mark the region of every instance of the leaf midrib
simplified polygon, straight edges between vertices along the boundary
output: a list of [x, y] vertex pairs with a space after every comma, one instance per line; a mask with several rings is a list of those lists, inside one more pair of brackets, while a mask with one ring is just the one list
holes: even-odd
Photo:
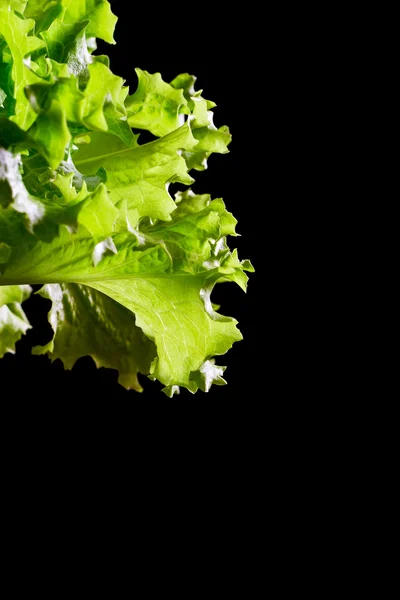
[[106, 154], [98, 155], [95, 157], [73, 161], [76, 167], [79, 165], [88, 164], [92, 162], [96, 162], [100, 160], [104, 160], [112, 156], [123, 154], [127, 152], [130, 152], [138, 150], [144, 147], [145, 145], [141, 146], [137, 146], [132, 148], [128, 148]]

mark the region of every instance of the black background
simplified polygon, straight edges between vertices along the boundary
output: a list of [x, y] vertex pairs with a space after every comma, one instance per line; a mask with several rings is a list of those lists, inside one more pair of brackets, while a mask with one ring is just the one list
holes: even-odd
[[[152, 5], [147, 9], [131, 11], [128, 2], [112, 1], [112, 8], [119, 18], [115, 34], [116, 46], [99, 42], [98, 53], [107, 53], [111, 60], [111, 70], [125, 79], [132, 93], [136, 87], [137, 80], [134, 69], [139, 67], [152, 73], [159, 71], [165, 81], [170, 81], [179, 73], [188, 72], [197, 76], [197, 89], [204, 89], [203, 96], [217, 103], [214, 113], [216, 126], [229, 125], [233, 136], [229, 155], [212, 155], [209, 160], [209, 169], [202, 173], [195, 172], [194, 192], [211, 194], [213, 198], [222, 197], [228, 208], [238, 220], [237, 230], [242, 237], [230, 238], [230, 246], [238, 248], [240, 259], [249, 258], [258, 271], [256, 248], [260, 244], [257, 233], [260, 229], [255, 216], [262, 220], [264, 199], [256, 194], [257, 173], [253, 158], [255, 154], [253, 126], [251, 116], [255, 109], [254, 98], [250, 101], [249, 92], [252, 84], [246, 71], [247, 54], [237, 46], [245, 43], [239, 38], [232, 39], [227, 23], [185, 22], [184, 11], [173, 19], [166, 8], [164, 14]], [[256, 307], [257, 290], [259, 274], [251, 274], [247, 295], [235, 284], [218, 284], [213, 293], [212, 301], [221, 305], [220, 313], [236, 317], [245, 340], [236, 343], [225, 356], [217, 357], [217, 364], [226, 365], [225, 377], [229, 384], [223, 387], [213, 386], [207, 395], [200, 391], [193, 395], [185, 390], [171, 400], [160, 392], [162, 385], [141, 376], [144, 394], [124, 390], [117, 382], [117, 372], [104, 369], [97, 370], [89, 357], [80, 359], [71, 371], [65, 371], [59, 359], [52, 364], [46, 357], [34, 357], [29, 354], [33, 345], [46, 343], [52, 334], [47, 319], [48, 301], [33, 295], [23, 306], [33, 327], [17, 345], [17, 355], [6, 355], [0, 362], [1, 390], [18, 390], [19, 399], [35, 397], [65, 403], [108, 401], [188, 403], [220, 410], [228, 415], [232, 410], [237, 411], [242, 403], [258, 388], [259, 369], [257, 363], [263, 364], [264, 335], [261, 331], [261, 319]], [[157, 18], [151, 19], [150, 12], [157, 11]], [[261, 205], [254, 211], [255, 199]], [[254, 121], [254, 128], [260, 126]]]

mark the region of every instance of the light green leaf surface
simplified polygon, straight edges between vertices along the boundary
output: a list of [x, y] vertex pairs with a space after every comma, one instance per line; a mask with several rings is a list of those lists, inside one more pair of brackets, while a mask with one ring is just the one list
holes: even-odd
[[66, 24], [71, 24], [84, 21], [88, 21], [87, 32], [87, 37], [97, 37], [111, 44], [115, 44], [113, 37], [115, 26], [118, 18], [113, 14], [109, 3], [105, 0], [62, 0], [61, 4], [63, 8], [60, 20]]
[[187, 172], [187, 166], [185, 161], [179, 154], [180, 150], [193, 148], [196, 143], [188, 125], [184, 125], [170, 134], [148, 144], [134, 146], [127, 148], [123, 142], [114, 136], [108, 134], [94, 133], [90, 136], [91, 143], [80, 146], [78, 151], [74, 156], [74, 163], [81, 172], [88, 175], [94, 175], [99, 168], [104, 168], [107, 175], [107, 185], [112, 201], [120, 207], [125, 204], [130, 224], [135, 228], [140, 218], [147, 216], [158, 219], [166, 220], [175, 208], [175, 204], [167, 190], [169, 183], [174, 181], [189, 184], [193, 181]]
[[26, 131], [36, 119], [36, 115], [25, 94], [25, 86], [40, 82], [40, 78], [35, 75], [29, 64], [30, 55], [36, 50], [44, 46], [44, 42], [32, 34], [35, 23], [32, 19], [24, 20], [7, 7], [3, 2], [0, 6], [0, 41], [3, 36], [11, 56], [11, 69], [6, 71], [6, 65], [0, 65], [5, 74], [0, 76], [0, 81], [5, 81], [11, 97], [11, 89], [13, 100], [10, 104], [10, 119]]
[[97, 62], [88, 65], [86, 86], [80, 90], [78, 78], [74, 77], [59, 77], [52, 83], [45, 82], [29, 86], [28, 91], [29, 101], [39, 115], [36, 121], [29, 131], [29, 138], [40, 151], [52, 168], [57, 168], [64, 158], [72, 136], [71, 131], [108, 131], [108, 129], [117, 135], [126, 143], [130, 143], [134, 135], [125, 120], [126, 110], [123, 102], [128, 89], [123, 87], [124, 80], [112, 74], [108, 67], [101, 63]]
[[7, 353], [15, 353], [15, 344], [31, 327], [27, 318], [20, 304], [28, 298], [31, 292], [31, 287], [25, 284], [20, 286], [8, 286], [0, 287], [0, 359]]
[[107, 1], [103, 0], [62, 0], [59, 4], [58, 16], [45, 31], [41, 34], [46, 43], [48, 56], [55, 61], [66, 63], [71, 74], [86, 77], [87, 65], [93, 61], [90, 55], [87, 45], [87, 38], [98, 37], [110, 43], [115, 43], [113, 36], [116, 20]]
[[108, 117], [116, 119], [123, 117], [126, 113], [124, 102], [127, 91], [128, 92], [127, 88], [123, 89], [124, 80], [113, 74], [108, 67], [98, 61], [89, 66], [89, 81], [84, 94], [84, 98], [80, 120], [90, 129], [94, 130], [107, 131], [108, 127], [104, 109], [108, 105]]
[[216, 107], [215, 103], [208, 101], [201, 96], [201, 91], [196, 92], [194, 88], [196, 80], [194, 76], [187, 74], [181, 74], [171, 82], [171, 86], [175, 88], [183, 91], [192, 115], [191, 120], [191, 126], [194, 137], [198, 142], [193, 152], [184, 152], [183, 155], [187, 163], [188, 170], [194, 169], [200, 171], [205, 170], [208, 165], [207, 160], [212, 153], [225, 154], [229, 152], [228, 147], [231, 141], [231, 136], [228, 126], [223, 126], [218, 129], [214, 124], [214, 114], [210, 109]]
[[109, 198], [106, 188], [102, 183], [96, 191], [91, 194], [83, 204], [78, 215], [78, 222], [84, 226], [90, 233], [96, 243], [110, 236], [114, 231], [114, 224], [119, 214], [118, 210], [114, 206]]
[[30, 129], [29, 134], [36, 146], [41, 146], [42, 154], [52, 168], [57, 168], [65, 155], [65, 150], [71, 139], [71, 135], [67, 123], [65, 110], [62, 104], [58, 101], [54, 99], [48, 109], [40, 114], [36, 121]]
[[5, 0], [5, 2], [1, 2], [11, 7], [12, 9], [22, 13], [24, 12], [27, 2], [26, 0]]
[[128, 111], [128, 123], [133, 127], [141, 129], [146, 129], [157, 136], [163, 136], [177, 129], [182, 123], [179, 117], [179, 113], [188, 113], [187, 103], [182, 90], [175, 89], [170, 85], [163, 81], [159, 73], [151, 74], [140, 69], [135, 69], [138, 79], [138, 86], [134, 94], [128, 97], [126, 104]]
[[151, 374], [167, 386], [173, 385], [184, 386], [193, 391], [192, 372], [199, 370], [207, 357], [226, 353], [235, 341], [243, 339], [236, 326], [236, 320], [232, 319], [213, 320], [206, 312], [200, 295], [205, 281], [201, 276], [178, 275], [169, 277], [156, 277], [127, 280], [108, 280], [91, 283], [91, 286], [111, 297], [136, 314], [136, 322], [149, 339], [154, 340], [157, 348], [157, 357], [152, 367]]

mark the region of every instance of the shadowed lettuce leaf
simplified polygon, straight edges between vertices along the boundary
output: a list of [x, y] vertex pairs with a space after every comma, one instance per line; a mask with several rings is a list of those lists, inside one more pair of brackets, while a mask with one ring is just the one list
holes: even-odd
[[85, 355], [91, 355], [97, 366], [117, 369], [119, 373], [119, 382], [128, 389], [142, 390], [137, 378], [138, 372], [149, 373], [151, 363], [156, 354], [155, 346], [135, 324], [135, 315], [105, 295], [89, 287], [76, 284], [50, 284], [43, 286], [40, 294], [53, 302], [49, 315], [49, 321], [54, 331], [54, 338], [44, 347], [35, 347], [33, 354], [47, 353], [51, 359], [61, 358], [66, 368], [72, 368], [77, 359]]
[[[34, 349], [34, 354], [47, 353], [52, 360], [60, 357], [66, 368], [72, 368], [79, 356], [91, 355], [97, 365], [117, 369], [121, 385], [140, 391], [139, 374], [162, 381], [166, 395], [173, 396], [183, 386], [193, 392], [224, 384], [224, 368], [216, 364], [214, 357], [224, 354], [241, 336], [235, 319], [220, 314], [210, 298], [214, 286], [221, 282], [235, 282], [245, 291], [251, 263], [239, 260], [236, 252], [229, 249], [226, 237], [235, 235], [236, 220], [226, 209], [222, 200], [187, 189], [172, 197], [168, 188], [173, 182], [187, 187], [194, 183], [190, 170], [205, 170], [210, 153], [226, 154], [231, 138], [228, 127], [214, 127], [212, 109], [216, 106], [194, 89], [195, 77], [183, 73], [167, 84], [160, 75], [137, 69], [138, 87], [131, 96], [122, 78], [112, 73], [107, 57], [94, 55], [96, 36], [111, 44], [116, 20], [106, 0], [28, 0], [24, 2], [0, 0], [0, 355], [14, 351], [15, 343], [30, 326], [20, 305], [30, 294], [30, 284], [43, 284], [41, 294], [52, 302], [49, 318], [54, 336], [46, 346]], [[148, 130], [156, 139], [144, 144], [131, 128]]]

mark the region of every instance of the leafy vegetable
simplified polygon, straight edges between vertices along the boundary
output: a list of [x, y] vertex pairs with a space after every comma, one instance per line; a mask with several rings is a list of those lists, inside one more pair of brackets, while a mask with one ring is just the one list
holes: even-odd
[[[211, 109], [216, 106], [194, 90], [195, 77], [182, 73], [168, 84], [159, 75], [137, 69], [138, 88], [131, 96], [122, 79], [111, 72], [107, 57], [94, 55], [96, 36], [111, 44], [116, 20], [106, 0], [28, 0], [24, 2], [0, 0], [0, 357], [15, 350], [15, 344], [30, 326], [20, 304], [30, 295], [32, 284], [43, 284], [40, 294], [53, 302], [48, 318], [55, 334], [46, 346], [33, 349], [35, 354], [47, 353], [52, 360], [60, 358], [69, 369], [80, 356], [91, 355], [97, 365], [117, 369], [121, 385], [140, 391], [139, 373], [161, 381], [170, 397], [182, 386], [193, 392], [224, 384], [223, 368], [216, 365], [213, 357], [223, 354], [241, 337], [235, 319], [219, 314], [211, 302], [211, 291], [218, 282], [234, 281], [245, 291], [250, 262], [241, 260], [227, 246], [227, 235], [235, 235], [236, 220], [226, 209], [222, 200], [194, 193], [190, 188], [194, 181], [191, 170], [205, 170], [210, 153], [227, 153], [231, 137], [227, 127], [215, 128]], [[143, 145], [132, 128], [148, 130], [155, 139]], [[171, 183], [180, 183], [187, 188], [172, 197], [168, 190]]]
[[31, 286], [25, 285], [19, 286], [0, 286], [0, 359], [8, 352], [15, 353], [15, 344], [30, 327], [30, 325], [22, 309], [21, 304], [24, 300], [28, 298], [31, 292]]

